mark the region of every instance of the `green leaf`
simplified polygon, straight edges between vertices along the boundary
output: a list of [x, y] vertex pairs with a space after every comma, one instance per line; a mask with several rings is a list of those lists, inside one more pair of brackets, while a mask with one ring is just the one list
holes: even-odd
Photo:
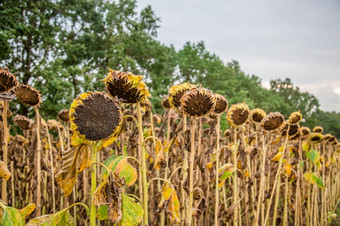
[[310, 160], [315, 163], [320, 159], [320, 155], [318, 151], [314, 149], [308, 152], [306, 152], [306, 157]]
[[[127, 156], [118, 156], [114, 155], [109, 157], [109, 158], [105, 160], [104, 165], [106, 166], [115, 174], [120, 178], [124, 178], [125, 179], [125, 183], [129, 186], [133, 185], [136, 181], [138, 177], [137, 170], [127, 162], [128, 158]], [[102, 177], [104, 180], [108, 178], [108, 173], [106, 169], [102, 169]]]
[[123, 194], [123, 199], [122, 203], [123, 215], [121, 222], [120, 222], [122, 226], [130, 226], [140, 224], [138, 223], [142, 222], [144, 212], [142, 207], [139, 203], [135, 202], [135, 199]]
[[310, 149], [310, 145], [309, 142], [305, 141], [302, 143], [303, 152], [304, 151], [308, 151]]
[[300, 161], [299, 166], [301, 171], [303, 171], [305, 161], [301, 160], [303, 161]]
[[99, 207], [96, 212], [96, 217], [100, 220], [108, 220], [108, 205], [103, 205]]
[[33, 219], [28, 222], [27, 226], [39, 226], [37, 225], [46, 226], [73, 226], [75, 225], [74, 220], [72, 216], [69, 212], [65, 210], [62, 210], [54, 214], [48, 215], [44, 215]]
[[17, 209], [13, 208], [14, 207], [1, 206], [4, 210], [4, 215], [2, 219], [0, 221], [1, 225], [6, 226], [24, 226], [25, 224], [24, 218]]

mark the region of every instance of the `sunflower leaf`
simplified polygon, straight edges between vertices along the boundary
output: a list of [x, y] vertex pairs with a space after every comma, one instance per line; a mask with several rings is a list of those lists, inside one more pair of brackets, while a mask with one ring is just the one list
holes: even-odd
[[3, 178], [7, 181], [11, 176], [11, 174], [7, 168], [5, 164], [5, 163], [0, 160], [0, 179]]

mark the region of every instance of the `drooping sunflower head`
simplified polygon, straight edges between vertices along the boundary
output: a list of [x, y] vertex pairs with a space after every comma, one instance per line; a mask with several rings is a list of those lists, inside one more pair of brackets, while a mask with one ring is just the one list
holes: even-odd
[[166, 109], [172, 108], [171, 107], [169, 100], [169, 96], [167, 96], [163, 98], [161, 102], [162, 107]]
[[289, 137], [291, 137], [297, 134], [298, 132], [299, 134], [300, 129], [300, 125], [298, 124], [294, 124], [296, 125], [291, 125], [290, 124], [288, 133]]
[[313, 132], [311, 133], [310, 133], [308, 137], [308, 141], [312, 143], [318, 143], [322, 141], [323, 139], [323, 135], [321, 133]]
[[330, 143], [335, 141], [337, 139], [333, 136], [332, 136], [328, 139], [328, 143], [329, 141]]
[[250, 112], [250, 118], [252, 122], [256, 123], [260, 123], [265, 116], [266, 118], [266, 112], [263, 110], [259, 108], [254, 108], [256, 109], [252, 109]]
[[220, 114], [226, 111], [227, 111], [228, 107], [228, 103], [227, 99], [223, 96], [219, 94], [215, 94], [214, 97], [215, 95], [215, 99], [216, 105], [215, 103], [214, 113], [216, 114]]
[[30, 86], [21, 84], [22, 85], [17, 86], [14, 91], [18, 99], [23, 103], [33, 107], [38, 106], [40, 106], [39, 105], [41, 101], [40, 93], [37, 90]]
[[298, 132], [293, 135], [289, 137], [289, 140], [294, 140], [300, 137], [301, 137], [301, 132], [299, 131], [301, 130], [297, 131]]
[[227, 114], [227, 119], [228, 121], [231, 126], [239, 126], [246, 122], [250, 113], [249, 108], [245, 103], [239, 103], [231, 106]]
[[78, 96], [73, 102], [70, 108], [69, 115], [70, 113], [71, 128], [77, 136], [85, 140], [94, 142], [103, 141], [105, 146], [109, 145], [115, 140], [119, 133], [121, 126], [121, 122], [122, 114], [120, 105], [116, 98], [112, 98], [106, 94], [101, 92], [87, 92]]
[[322, 133], [323, 132], [323, 128], [320, 126], [316, 126], [313, 128], [313, 132], [316, 133]]
[[70, 120], [69, 113], [69, 109], [63, 109], [61, 110], [60, 110], [58, 114], [58, 118], [62, 121], [67, 122]]
[[201, 117], [209, 115], [214, 109], [215, 105], [215, 101], [213, 93], [209, 90], [204, 88], [194, 88], [189, 91], [185, 92], [181, 99], [181, 108], [183, 112], [189, 116], [196, 117]]
[[0, 69], [0, 93], [8, 92], [9, 91], [14, 87], [16, 87], [18, 83], [16, 78], [13, 74], [8, 71], [8, 68], [5, 69], [1, 68]]
[[190, 91], [191, 89], [196, 88], [196, 85], [193, 85], [189, 83], [182, 83], [184, 84], [180, 84], [170, 87], [169, 90], [169, 101], [171, 106], [180, 112], [181, 100], [182, 97], [186, 91]]
[[262, 119], [261, 123], [261, 127], [265, 130], [272, 131], [279, 129], [284, 125], [284, 118], [282, 114], [278, 112], [274, 112], [276, 113], [270, 113]]
[[307, 127], [301, 127], [300, 130], [302, 136], [306, 136], [310, 134], [310, 129]]
[[323, 136], [323, 138], [326, 142], [327, 141], [333, 136], [331, 134], [327, 134]]
[[32, 128], [34, 123], [33, 120], [32, 120], [25, 116], [21, 115], [16, 115], [13, 120], [14, 120], [14, 122], [18, 125], [20, 129], [24, 130], [28, 130]]
[[294, 125], [299, 123], [302, 119], [302, 113], [301, 115], [300, 111], [296, 111], [298, 112], [293, 112], [290, 116], [288, 120], [291, 125]]
[[143, 102], [146, 98], [151, 96], [147, 88], [146, 84], [142, 80], [143, 78], [140, 74], [139, 76], [135, 75], [130, 72], [126, 72], [116, 71], [109, 69], [109, 72], [107, 76], [103, 81], [105, 82], [107, 92], [113, 97], [117, 97], [121, 103], [133, 104], [136, 103]]

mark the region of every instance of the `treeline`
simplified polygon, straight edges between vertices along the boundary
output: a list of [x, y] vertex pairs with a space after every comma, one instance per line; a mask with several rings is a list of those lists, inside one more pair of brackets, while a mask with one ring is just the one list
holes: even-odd
[[[155, 14], [151, 7], [147, 7], [138, 12], [137, 7], [138, 2], [134, 0], [122, 0], [114, 1], [98, 0], [94, 1], [82, 0], [46, 0], [30, 1], [6, 0], [0, 2], [0, 66], [9, 68], [11, 72], [15, 73], [20, 82], [34, 86], [42, 95], [41, 114], [46, 118], [55, 118], [59, 110], [63, 108], [68, 108], [73, 99], [81, 92], [93, 90], [104, 90], [104, 84], [101, 80], [109, 73], [107, 67], [117, 70], [128, 71], [143, 75], [151, 93], [154, 111], [158, 112], [162, 111], [160, 103], [162, 98], [167, 94], [170, 85], [182, 82], [188, 82], [199, 84], [226, 97], [229, 103], [245, 102], [252, 108], [259, 107], [268, 112], [280, 111], [286, 118], [298, 108], [304, 116], [304, 125], [311, 127], [318, 125], [322, 126], [326, 132], [332, 133], [340, 139], [340, 114], [336, 112], [325, 112], [319, 109], [319, 102], [315, 96], [307, 92], [303, 92], [288, 79], [271, 81], [269, 89], [263, 88], [260, 77], [253, 75], [248, 75], [242, 71], [238, 61], [225, 63], [217, 56], [206, 49], [203, 42], [195, 43], [188, 42], [177, 52], [172, 45], [168, 46], [157, 40], [157, 30], [160, 25], [160, 20]], [[11, 110], [15, 113], [26, 115], [30, 111], [24, 106], [13, 100]]]

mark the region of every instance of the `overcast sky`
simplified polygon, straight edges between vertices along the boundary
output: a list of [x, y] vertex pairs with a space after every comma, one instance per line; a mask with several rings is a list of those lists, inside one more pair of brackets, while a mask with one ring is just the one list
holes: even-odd
[[268, 86], [271, 79], [284, 78], [288, 77], [303, 90], [307, 90], [317, 96], [323, 110], [340, 112], [340, 0], [277, 0], [273, 1], [265, 0], [170, 0], [138, 0], [138, 6], [143, 7], [151, 5], [157, 16], [161, 18], [160, 28], [158, 30], [158, 39], [165, 44], [173, 44], [178, 51], [188, 41], [193, 42], [204, 41], [208, 51], [214, 53], [227, 63], [233, 59], [239, 61], [242, 69], [246, 74], [255, 74], [261, 78], [264, 85]]

